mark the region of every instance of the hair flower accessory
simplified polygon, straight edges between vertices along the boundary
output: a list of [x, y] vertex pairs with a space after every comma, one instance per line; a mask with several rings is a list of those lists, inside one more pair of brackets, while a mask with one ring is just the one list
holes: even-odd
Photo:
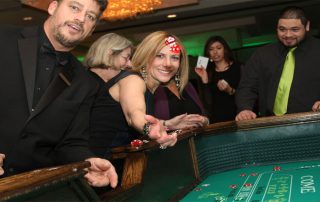
[[174, 52], [175, 53], [180, 53], [181, 49], [180, 45], [176, 43], [176, 40], [174, 36], [168, 36], [167, 38], [166, 36], [165, 43], [166, 45], [170, 47], [170, 51]]

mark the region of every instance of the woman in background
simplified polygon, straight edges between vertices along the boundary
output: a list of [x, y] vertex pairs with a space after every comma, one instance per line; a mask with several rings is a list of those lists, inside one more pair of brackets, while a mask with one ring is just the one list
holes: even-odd
[[110, 151], [112, 147], [114, 147], [129, 144], [134, 135], [127, 123], [120, 104], [119, 101], [119, 86], [118, 82], [130, 74], [124, 70], [131, 66], [131, 58], [133, 50], [133, 44], [127, 39], [114, 33], [109, 33], [101, 37], [93, 43], [84, 59], [84, 64], [88, 69], [92, 76], [96, 79], [99, 84], [99, 90], [95, 100], [91, 111], [90, 126], [90, 131], [91, 135], [89, 143], [91, 150], [97, 155], [104, 158], [109, 158]]
[[208, 57], [210, 60], [207, 68], [199, 67], [195, 67], [195, 72], [199, 75], [202, 84], [200, 88], [204, 103], [209, 112], [211, 122], [217, 122], [234, 120], [236, 115], [235, 94], [240, 79], [241, 69], [241, 64], [235, 61], [231, 50], [229, 46], [223, 37], [219, 36], [211, 36], [207, 41], [205, 45], [204, 52], [204, 56]]

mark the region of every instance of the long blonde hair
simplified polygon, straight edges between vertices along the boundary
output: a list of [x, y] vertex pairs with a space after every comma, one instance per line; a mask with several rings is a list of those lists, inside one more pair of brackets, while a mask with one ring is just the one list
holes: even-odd
[[179, 93], [182, 94], [183, 89], [184, 89], [188, 82], [189, 67], [188, 60], [185, 49], [179, 38], [164, 31], [157, 31], [152, 33], [145, 37], [143, 41], [138, 45], [133, 56], [132, 61], [133, 71], [140, 73], [140, 72], [142, 68], [146, 68], [148, 64], [152, 61], [165, 45], [165, 41], [168, 36], [172, 36], [176, 39], [176, 43], [181, 47], [180, 58], [180, 65], [179, 69], [177, 73], [180, 77], [180, 82]]

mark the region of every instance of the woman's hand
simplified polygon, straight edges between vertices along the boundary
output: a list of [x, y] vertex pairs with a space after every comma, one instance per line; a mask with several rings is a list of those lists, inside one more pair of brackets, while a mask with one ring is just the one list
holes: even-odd
[[149, 122], [150, 124], [148, 127], [148, 136], [160, 144], [162, 149], [164, 149], [169, 146], [170, 147], [175, 145], [177, 141], [177, 136], [178, 134], [174, 132], [175, 133], [168, 134], [165, 127], [161, 121], [150, 115], [145, 115], [145, 120]]
[[227, 93], [230, 95], [233, 95], [235, 92], [235, 90], [230, 86], [228, 82], [227, 82], [223, 79], [222, 79], [218, 81], [217, 86], [219, 90]]
[[169, 120], [166, 120], [165, 123], [169, 130], [174, 130], [186, 128], [195, 127], [201, 127], [207, 125], [208, 125], [209, 121], [207, 117], [196, 114], [181, 114], [183, 115], [179, 115]]
[[208, 82], [208, 74], [205, 68], [201, 66], [200, 67], [196, 67], [195, 70], [196, 74], [201, 78], [202, 82], [202, 83], [207, 84]]

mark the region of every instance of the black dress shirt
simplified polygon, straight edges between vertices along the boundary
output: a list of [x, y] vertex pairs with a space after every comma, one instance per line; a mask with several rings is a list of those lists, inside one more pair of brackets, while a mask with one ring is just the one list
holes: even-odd
[[55, 51], [53, 47], [42, 28], [40, 31], [39, 45], [38, 54], [38, 60], [36, 78], [35, 83], [33, 103], [33, 110], [36, 106], [47, 88], [54, 77], [58, 75], [62, 68], [67, 68], [70, 64], [70, 52], [63, 52]]

